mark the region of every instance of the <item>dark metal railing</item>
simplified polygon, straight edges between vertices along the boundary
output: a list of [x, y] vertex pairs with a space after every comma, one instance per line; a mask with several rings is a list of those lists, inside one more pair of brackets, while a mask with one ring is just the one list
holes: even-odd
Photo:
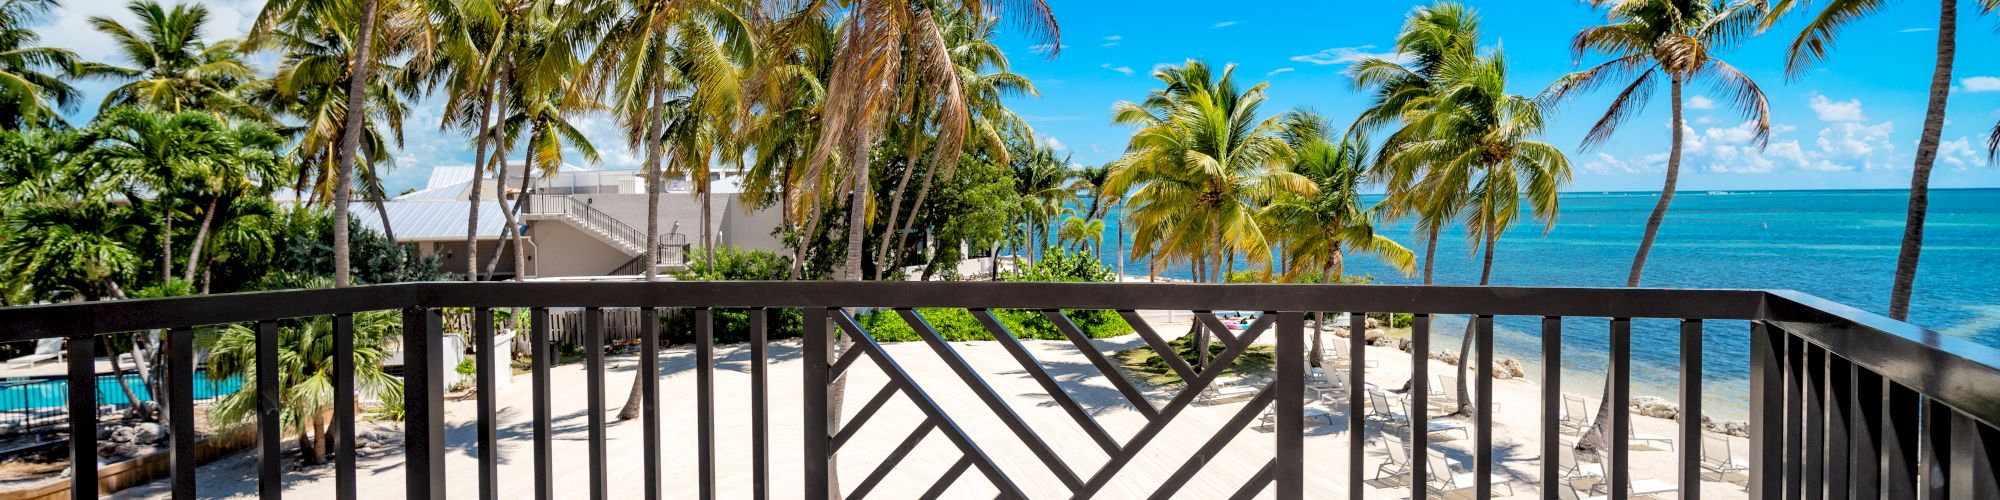
[[[69, 381], [63, 376], [0, 380], [0, 439], [17, 434], [54, 427], [66, 423], [69, 392], [67, 388]], [[130, 410], [133, 403], [124, 396], [116, 378], [108, 374], [96, 376], [96, 404], [100, 414]], [[207, 403], [237, 390], [242, 386], [242, 379], [236, 377], [216, 379], [198, 375], [193, 382], [195, 404]], [[123, 376], [140, 401], [153, 400], [146, 386], [136, 373], [128, 373]]]
[[[683, 308], [694, 312], [696, 398], [696, 423], [698, 465], [694, 482], [674, 482], [675, 493], [717, 496], [714, 309], [749, 310], [753, 486], [756, 497], [834, 497], [829, 463], [883, 402], [901, 395], [923, 414], [913, 435], [842, 496], [862, 498], [927, 434], [942, 434], [962, 455], [924, 496], [932, 498], [971, 472], [1009, 497], [1025, 496], [1015, 478], [991, 459], [848, 310], [858, 308], [894, 310], [1074, 497], [1094, 497], [1154, 441], [1195, 439], [1202, 448], [1159, 484], [1155, 497], [1172, 496], [1266, 407], [1275, 404], [1274, 453], [1237, 495], [1253, 495], [1272, 487], [1280, 499], [1306, 497], [1303, 424], [1305, 312], [1351, 310], [1351, 331], [1363, 331], [1367, 312], [1413, 313], [1411, 409], [1428, 407], [1427, 359], [1433, 322], [1438, 315], [1469, 315], [1476, 337], [1476, 371], [1493, 372], [1495, 317], [1540, 318], [1543, 366], [1562, 366], [1563, 318], [1607, 318], [1611, 444], [1603, 459], [1609, 498], [1625, 498], [1629, 491], [1633, 318], [1679, 320], [1680, 381], [1676, 468], [1681, 499], [1700, 497], [1703, 322], [1749, 321], [1750, 498], [2000, 498], [1994, 456], [2000, 445], [2000, 351], [1789, 291], [1384, 286], [1013, 283], [611, 282], [603, 283], [425, 283], [0, 309], [0, 342], [69, 337], [71, 381], [91, 381], [95, 334], [169, 328], [169, 408], [172, 413], [173, 492], [178, 499], [194, 497], [194, 478], [189, 345], [193, 326], [257, 323], [261, 494], [275, 499], [281, 491], [275, 365], [277, 319], [335, 316], [336, 353], [352, 350], [354, 313], [399, 308], [404, 317], [406, 493], [409, 498], [443, 498], [446, 491], [442, 308], [475, 307], [475, 345], [491, 345], [493, 308], [531, 308], [534, 491], [537, 498], [577, 497], [578, 489], [557, 493], [551, 442], [549, 308], [585, 307], [586, 372], [589, 498], [608, 498], [603, 308], [638, 307], [647, 319], [639, 356], [645, 472], [637, 484], [647, 499], [663, 496], [659, 385], [659, 308]], [[1129, 318], [1147, 347], [1165, 350], [1167, 342], [1135, 317], [1139, 310], [1192, 311], [1215, 332], [1225, 348], [1207, 368], [1169, 362], [1189, 383], [1162, 404], [1133, 388], [1069, 319], [1074, 310], [1111, 310]], [[965, 308], [1104, 452], [1104, 463], [1094, 470], [1075, 469], [1000, 399], [915, 308]], [[1040, 310], [1146, 423], [1121, 442], [1075, 402], [989, 310]], [[1276, 336], [1276, 377], [1212, 436], [1163, 436], [1165, 428], [1261, 336]], [[779, 308], [803, 311], [803, 437], [799, 442], [772, 442], [769, 432], [768, 315]], [[864, 356], [883, 371], [889, 383], [842, 426], [830, 422], [829, 388]], [[1555, 413], [1562, 389], [1561, 370], [1543, 370], [1540, 400], [1541, 476], [1554, 479], [1561, 438]], [[336, 498], [355, 499], [354, 400], [340, 396], [335, 413]], [[1495, 474], [1492, 404], [1475, 404], [1471, 493], [1490, 498]], [[476, 446], [481, 497], [498, 498], [496, 412], [492, 398], [480, 397]], [[1359, 499], [1364, 494], [1365, 393], [1350, 389], [1346, 492]], [[1412, 411], [1408, 492], [1414, 499], [1431, 497], [1426, 411]], [[768, 490], [771, 446], [795, 447], [804, 455], [802, 491]], [[70, 384], [72, 418], [80, 429], [95, 424], [95, 383]], [[1367, 384], [1365, 335], [1349, 335], [1348, 387]], [[476, 356], [479, 394], [491, 394], [499, 362], [489, 348]], [[95, 460], [77, 460], [73, 498], [95, 496]], [[1257, 322], [1234, 334], [1207, 311], [1263, 311]], [[354, 395], [351, 358], [336, 355], [336, 395]], [[82, 439], [71, 446], [76, 457], [95, 457], [94, 443]], [[1492, 376], [1478, 376], [1474, 395], [1492, 394]], [[1544, 487], [1539, 497], [1559, 498], [1560, 488]], [[834, 349], [841, 336], [853, 341], [843, 352]]]

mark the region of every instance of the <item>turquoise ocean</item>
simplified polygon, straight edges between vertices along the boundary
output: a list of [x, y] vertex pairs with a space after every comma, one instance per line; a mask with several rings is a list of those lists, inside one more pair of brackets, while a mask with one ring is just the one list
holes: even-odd
[[[1650, 257], [1643, 282], [1648, 287], [1796, 290], [1878, 313], [1885, 313], [1907, 206], [1906, 190], [1844, 190], [1840, 191], [1685, 191], [1677, 194]], [[1932, 190], [1924, 247], [1912, 305], [1911, 323], [2000, 348], [2000, 206], [2000, 189]], [[1494, 285], [1622, 287], [1657, 193], [1579, 193], [1564, 193], [1556, 225], [1544, 232], [1541, 223], [1525, 222], [1499, 240], [1492, 280]], [[1705, 322], [1704, 391], [1711, 417], [1740, 419], [1746, 414], [1749, 324], [1738, 321]], [[1672, 398], [1676, 391], [1679, 362], [1677, 321], [1634, 320], [1634, 393]], [[1603, 381], [1608, 319], [1580, 318], [1564, 322], [1564, 391], [1595, 396]], [[1440, 237], [1434, 282], [1455, 285], [1477, 285], [1481, 263], [1460, 227]], [[1535, 377], [1540, 370], [1539, 318], [1501, 317], [1496, 319], [1498, 356], [1520, 359]], [[1349, 256], [1347, 274], [1369, 275], [1378, 283], [1421, 283], [1364, 255]], [[1466, 318], [1442, 316], [1433, 323], [1433, 349], [1457, 349]], [[1421, 257], [1421, 242], [1406, 222], [1381, 228]], [[1116, 221], [1109, 221], [1103, 258], [1116, 267]], [[1127, 261], [1125, 274], [1145, 276], [1144, 261]], [[1182, 265], [1159, 276], [1186, 279], [1189, 271]]]

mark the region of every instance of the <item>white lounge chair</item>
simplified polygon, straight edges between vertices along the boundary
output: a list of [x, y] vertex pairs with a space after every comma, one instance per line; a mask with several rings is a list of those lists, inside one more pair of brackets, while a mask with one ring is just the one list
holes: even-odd
[[1558, 423], [1560, 430], [1567, 434], [1580, 435], [1588, 429], [1589, 414], [1586, 409], [1587, 405], [1582, 397], [1563, 393], [1560, 419]]
[[[1325, 422], [1325, 425], [1334, 425], [1333, 416], [1329, 413], [1318, 408], [1308, 406], [1303, 409], [1303, 417], [1310, 419], [1317, 419]], [[1274, 428], [1277, 420], [1276, 405], [1272, 405], [1265, 410], [1261, 418], [1260, 428]]]
[[1748, 471], [1750, 467], [1749, 460], [1733, 455], [1730, 440], [1722, 436], [1703, 434], [1700, 461], [1700, 466], [1705, 470], [1716, 473], [1718, 478], [1726, 477], [1727, 473]]
[[1564, 442], [1558, 455], [1558, 472], [1560, 479], [1567, 481], [1590, 477], [1604, 477], [1604, 470], [1602, 464], [1595, 462], [1580, 462], [1576, 456], [1575, 443]]
[[[1371, 403], [1370, 417], [1375, 418], [1393, 429], [1410, 430], [1412, 423], [1408, 412], [1407, 399], [1402, 400], [1402, 411], [1395, 410], [1396, 406], [1391, 406], [1388, 396], [1378, 391], [1370, 391], [1369, 396]], [[1456, 422], [1444, 422], [1426, 419], [1426, 435], [1444, 432], [1459, 432], [1461, 440], [1469, 438], [1469, 433], [1463, 424]]]
[[8, 368], [23, 367], [31, 367], [44, 361], [53, 360], [60, 363], [66, 360], [66, 352], [64, 348], [64, 339], [58, 338], [47, 338], [37, 340], [34, 353], [6, 360], [6, 364]]
[[[1676, 492], [1678, 488], [1674, 483], [1656, 479], [1639, 479], [1628, 482], [1627, 493], [1629, 497], [1638, 497], [1653, 496]], [[1608, 495], [1610, 483], [1600, 482], [1590, 491], [1594, 495], [1603, 494]], [[1584, 500], [1606, 498], [1602, 496], [1591, 496]]]
[[1628, 424], [1628, 442], [1633, 443], [1663, 443], [1669, 451], [1674, 449], [1674, 441], [1672, 438], [1648, 434], [1641, 434], [1637, 433], [1636, 428]]
[[1409, 474], [1410, 470], [1409, 454], [1404, 443], [1398, 443], [1392, 440], [1385, 438], [1381, 440], [1385, 447], [1387, 455], [1386, 461], [1378, 466], [1374, 480], [1380, 481], [1385, 476], [1399, 477]]
[[[1442, 455], [1431, 451], [1427, 455], [1429, 468], [1426, 487], [1431, 493], [1441, 496], [1454, 492], [1472, 488], [1476, 486], [1477, 480], [1475, 476], [1457, 471], [1452, 467], [1451, 462]], [[1505, 488], [1506, 496], [1514, 496], [1509, 479], [1497, 476], [1490, 478], [1490, 484]]]
[[1198, 402], [1207, 405], [1221, 404], [1246, 400], [1254, 397], [1261, 390], [1256, 387], [1240, 385], [1234, 380], [1226, 382], [1217, 380], [1202, 391], [1198, 397]]

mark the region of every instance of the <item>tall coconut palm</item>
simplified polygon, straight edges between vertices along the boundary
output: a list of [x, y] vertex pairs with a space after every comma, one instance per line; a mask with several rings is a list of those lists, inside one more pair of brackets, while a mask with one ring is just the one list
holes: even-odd
[[161, 282], [173, 279], [173, 227], [175, 219], [182, 215], [181, 205], [188, 186], [226, 156], [230, 148], [226, 136], [227, 129], [221, 121], [206, 113], [194, 112], [167, 113], [130, 108], [117, 108], [101, 116], [94, 126], [100, 140], [91, 161], [105, 168], [97, 173], [109, 185], [115, 186], [129, 200], [148, 200], [140, 205], [158, 218], [161, 247]]
[[[1950, 91], [1956, 48], [1958, 0], [1941, 0], [1934, 63], [1928, 94], [1927, 107], [1915, 154], [1904, 233], [1901, 240], [1887, 314], [1897, 320], [1906, 319], [1919, 263], [1928, 207], [1928, 187], [1930, 175], [1936, 159]], [[1854, 21], [1881, 11], [1888, 0], [1829, 1], [1815, 14], [1789, 45], [1786, 55], [1786, 74], [1796, 79], [1818, 62], [1830, 57], [1840, 31]], [[1811, 3], [1792, 0], [1765, 0], [1771, 3], [1760, 27], [1766, 30], [1789, 13]], [[1977, 0], [1981, 11], [1990, 13], [2000, 8], [2000, 0]]]
[[1666, 0], [1593, 0], [1595, 6], [1609, 6], [1609, 24], [1584, 29], [1575, 36], [1572, 47], [1579, 60], [1587, 52], [1603, 53], [1612, 59], [1561, 78], [1547, 90], [1547, 98], [1559, 100], [1612, 82], [1628, 82], [1583, 140], [1585, 150], [1605, 143], [1623, 123], [1645, 106], [1661, 78], [1669, 81], [1671, 111], [1671, 138], [1664, 183], [1635, 255], [1625, 286], [1638, 287], [1651, 248], [1673, 198], [1682, 159], [1683, 135], [1683, 87], [1704, 79], [1722, 91], [1721, 98], [1730, 103], [1752, 124], [1753, 143], [1761, 149], [1768, 141], [1771, 123], [1766, 99], [1760, 88], [1746, 75], [1716, 56], [1751, 34], [1761, 14], [1753, 0], [1730, 4], [1720, 0], [1686, 2]]
[[[1363, 59], [1350, 67], [1349, 72], [1356, 88], [1370, 92], [1371, 102], [1348, 131], [1349, 135], [1360, 135], [1402, 121], [1406, 114], [1436, 100], [1425, 99], [1434, 95], [1434, 84], [1449, 59], [1469, 56], [1477, 50], [1479, 36], [1479, 18], [1472, 9], [1453, 2], [1439, 2], [1432, 5], [1415, 9], [1407, 17], [1397, 38], [1395, 57]], [[1416, 185], [1421, 173], [1415, 168], [1392, 169], [1398, 164], [1378, 159], [1371, 177], [1386, 184], [1388, 196], [1383, 206], [1388, 219], [1416, 216], [1415, 231], [1423, 236], [1425, 242], [1422, 277], [1424, 285], [1433, 283], [1434, 258], [1439, 234], [1457, 215], [1466, 195], [1432, 190], [1419, 190]], [[1389, 135], [1378, 154], [1385, 158], [1403, 142], [1419, 139], [1416, 129], [1407, 129], [1410, 133], [1397, 132]]]
[[[1415, 274], [1414, 258], [1410, 250], [1375, 230], [1376, 211], [1366, 207], [1361, 198], [1362, 187], [1371, 169], [1369, 146], [1357, 137], [1335, 135], [1323, 117], [1308, 110], [1298, 110], [1282, 115], [1283, 135], [1294, 152], [1292, 170], [1312, 180], [1319, 190], [1311, 195], [1288, 194], [1279, 196], [1260, 211], [1259, 218], [1283, 245], [1286, 272], [1283, 277], [1286, 281], [1297, 281], [1311, 272], [1318, 283], [1338, 283], [1343, 271], [1347, 252], [1371, 254], [1400, 272]], [[1315, 333], [1311, 347], [1313, 367], [1321, 366], [1321, 338]], [[1317, 324], [1325, 324], [1324, 311], [1315, 320]]]
[[282, 162], [284, 140], [280, 135], [256, 123], [244, 123], [219, 132], [222, 147], [214, 160], [202, 164], [203, 169], [186, 183], [191, 189], [189, 196], [204, 204], [201, 209], [202, 215], [184, 267], [182, 280], [192, 283], [197, 270], [202, 264], [202, 254], [209, 244], [209, 235], [218, 222], [218, 212], [234, 208], [235, 200], [247, 197], [260, 198], [269, 196], [272, 187], [267, 181], [278, 179], [283, 171]]
[[66, 125], [60, 114], [61, 109], [73, 108], [82, 94], [64, 79], [76, 71], [77, 55], [66, 49], [37, 46], [41, 36], [30, 25], [49, 12], [61, 6], [59, 0], [0, 0], [0, 129], [16, 130], [28, 127], [54, 127]]
[[800, 201], [825, 199], [828, 184], [805, 185], [803, 165], [815, 148], [821, 122], [819, 118], [825, 99], [824, 80], [830, 75], [837, 30], [821, 9], [806, 9], [784, 17], [760, 16], [752, 20], [760, 39], [761, 54], [746, 83], [752, 109], [756, 110], [744, 125], [743, 139], [751, 155], [743, 184], [745, 201], [758, 206], [780, 205], [781, 224], [793, 249], [790, 278], [800, 277], [809, 252], [819, 248], [811, 243], [820, 209]]
[[81, 74], [122, 83], [108, 92], [101, 106], [103, 110], [124, 106], [140, 106], [172, 112], [205, 111], [219, 116], [267, 119], [267, 114], [243, 99], [236, 89], [256, 75], [244, 61], [237, 41], [226, 40], [210, 43], [201, 40], [209, 20], [209, 9], [199, 4], [181, 4], [168, 9], [153, 0], [134, 0], [126, 9], [140, 20], [137, 27], [128, 27], [111, 18], [95, 16], [88, 19], [92, 28], [110, 39], [117, 47], [125, 66], [103, 63], [86, 63], [78, 66]]
[[[1405, 125], [1388, 156], [1392, 171], [1419, 171], [1415, 192], [1464, 194], [1461, 216], [1471, 242], [1484, 248], [1479, 286], [1489, 285], [1493, 269], [1494, 254], [1498, 239], [1516, 224], [1522, 201], [1526, 200], [1532, 216], [1552, 228], [1558, 211], [1558, 190], [1572, 177], [1569, 162], [1560, 149], [1535, 139], [1545, 128], [1542, 101], [1506, 93], [1506, 67], [1504, 55], [1497, 49], [1489, 56], [1462, 55], [1446, 59], [1432, 84], [1431, 94], [1412, 103], [1413, 109], [1405, 114]], [[1471, 408], [1464, 377], [1468, 362], [1461, 362], [1457, 400], [1462, 414]], [[1460, 360], [1469, 349], [1474, 332], [1470, 323], [1462, 342]], [[1440, 210], [1419, 206], [1419, 212], [1432, 213]], [[1443, 204], [1436, 196], [1419, 200]]]

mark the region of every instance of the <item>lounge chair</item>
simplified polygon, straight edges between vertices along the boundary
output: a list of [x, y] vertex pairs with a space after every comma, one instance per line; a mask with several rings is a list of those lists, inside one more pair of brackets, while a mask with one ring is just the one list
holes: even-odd
[[[1321, 409], [1308, 406], [1303, 409], [1303, 416], [1308, 418], [1321, 420], [1325, 422], [1325, 425], [1334, 425], [1333, 416], [1329, 413]], [[1265, 410], [1261, 418], [1260, 428], [1274, 428], [1277, 420], [1276, 405], [1272, 405]]]
[[1581, 478], [1594, 477], [1604, 477], [1604, 470], [1602, 464], [1595, 462], [1580, 462], [1576, 456], [1575, 443], [1564, 442], [1558, 455], [1558, 473], [1561, 480], [1569, 481]]
[[1637, 434], [1636, 427], [1628, 425], [1628, 442], [1635, 443], [1664, 443], [1669, 451], [1674, 449], [1674, 440], [1668, 437], [1646, 434]]
[[[1442, 455], [1431, 451], [1426, 455], [1429, 467], [1426, 488], [1429, 492], [1441, 496], [1454, 492], [1472, 488], [1476, 486], [1477, 480], [1475, 476], [1455, 471], [1450, 462]], [[1506, 489], [1506, 496], [1513, 496], [1511, 481], [1503, 477], [1493, 477], [1489, 479], [1491, 485], [1500, 486]]]
[[1587, 405], [1582, 397], [1563, 393], [1562, 398], [1561, 416], [1558, 424], [1560, 430], [1567, 434], [1580, 435], [1588, 429], [1589, 414], [1586, 409]]
[[1705, 470], [1716, 473], [1718, 478], [1722, 478], [1731, 472], [1749, 471], [1750, 465], [1747, 459], [1735, 456], [1732, 453], [1730, 440], [1722, 436], [1703, 434], [1700, 461], [1700, 466]]
[[64, 349], [64, 339], [58, 338], [37, 339], [35, 353], [6, 360], [6, 364], [8, 368], [21, 367], [31, 367], [41, 362], [52, 360], [60, 363], [66, 360], [66, 353]]
[[1228, 382], [1220, 381], [1213, 382], [1198, 395], [1197, 401], [1205, 405], [1221, 404], [1246, 400], [1254, 397], [1261, 389], [1251, 386], [1239, 385], [1237, 379]]
[[[1671, 482], [1655, 479], [1640, 479], [1629, 481], [1627, 491], [1628, 497], [1634, 497], [1655, 496], [1678, 491], [1677, 486]], [[1610, 485], [1606, 482], [1600, 482], [1590, 490], [1593, 495], [1603, 494], [1608, 495]], [[1585, 500], [1604, 498], [1603, 496], [1592, 496]]]
[[1379, 481], [1386, 476], [1399, 477], [1409, 474], [1410, 470], [1409, 454], [1403, 443], [1398, 443], [1386, 438], [1380, 441], [1384, 443], [1387, 455], [1386, 461], [1379, 465], [1374, 480]]
[[[1412, 423], [1408, 413], [1407, 400], [1402, 400], [1402, 411], [1395, 410], [1386, 395], [1378, 391], [1372, 391], [1368, 393], [1371, 401], [1371, 408], [1369, 416], [1381, 421], [1390, 428], [1407, 430], [1411, 428]], [[1442, 422], [1435, 420], [1426, 420], [1426, 434], [1434, 434], [1442, 432], [1459, 432], [1461, 440], [1469, 438], [1469, 433], [1463, 424], [1456, 422]]]

